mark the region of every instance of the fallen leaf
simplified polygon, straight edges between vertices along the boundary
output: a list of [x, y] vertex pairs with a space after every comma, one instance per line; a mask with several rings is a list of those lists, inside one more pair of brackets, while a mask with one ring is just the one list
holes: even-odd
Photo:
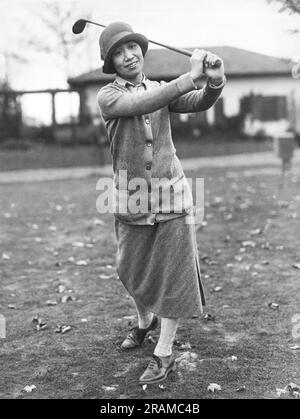
[[47, 302], [46, 300], [46, 305], [49, 306], [56, 306], [58, 304], [56, 300], [48, 300]]
[[105, 280], [111, 279], [115, 277], [115, 274], [111, 274], [107, 275], [105, 274], [101, 274], [100, 273], [99, 278]]
[[279, 310], [279, 304], [275, 303], [269, 303], [268, 305], [270, 309], [277, 310]]
[[160, 383], [159, 387], [161, 390], [165, 390], [165, 386], [161, 384]]
[[69, 295], [65, 295], [61, 298], [61, 302], [64, 304], [68, 302], [75, 301], [76, 301], [76, 298]]
[[241, 245], [245, 248], [248, 247], [252, 247], [252, 248], [256, 247], [256, 243], [253, 241], [245, 241], [241, 243], [243, 244]]
[[56, 232], [57, 231], [57, 227], [55, 226], [49, 226], [48, 229], [49, 231]]
[[73, 242], [72, 245], [73, 247], [82, 248], [86, 245], [85, 244], [81, 242]]
[[300, 346], [298, 345], [296, 345], [289, 348], [292, 350], [299, 350], [300, 348]]
[[58, 293], [62, 293], [65, 292], [66, 288], [64, 285], [59, 285], [58, 289]]
[[204, 317], [205, 320], [208, 321], [215, 321], [215, 316], [210, 315], [212, 314], [207, 313]]
[[34, 390], [36, 390], [36, 386], [34, 385], [28, 385], [24, 387], [23, 391], [27, 393], [30, 393]]
[[286, 389], [291, 392], [297, 391], [298, 392], [300, 391], [300, 387], [296, 384], [295, 383], [291, 383], [287, 385]]
[[263, 232], [264, 231], [260, 228], [256, 229], [255, 229], [250, 232], [250, 235], [253, 236], [261, 235]]
[[142, 387], [143, 391], [146, 391], [147, 387], [147, 384], [144, 384]]
[[95, 226], [100, 225], [102, 226], [106, 224], [101, 220], [99, 219], [94, 219], [93, 223]]
[[150, 335], [149, 337], [148, 335], [148, 341], [151, 343], [155, 343], [153, 344], [157, 343], [157, 339]]
[[217, 391], [221, 391], [221, 386], [217, 384], [213, 383], [211, 383], [207, 388], [208, 392], [212, 392], [213, 393]]
[[77, 261], [75, 264], [78, 266], [87, 266], [88, 265], [88, 261], [86, 260], [79, 260], [81, 261]]
[[67, 325], [60, 326], [60, 325], [55, 329], [55, 333], [59, 333], [64, 334], [68, 332], [72, 329], [71, 326], [65, 326]]
[[242, 392], [246, 391], [246, 387], [244, 386], [243, 386], [239, 388], [235, 391], [238, 392]]
[[213, 291], [216, 292], [221, 292], [223, 289], [223, 287], [219, 286], [215, 286], [217, 287], [213, 288]]
[[276, 388], [276, 392], [278, 397], [281, 397], [279, 396], [284, 395], [288, 393], [289, 392], [285, 389]]
[[118, 385], [106, 386], [103, 385], [102, 388], [103, 390], [109, 392], [118, 390], [117, 389]]
[[47, 325], [45, 321], [38, 315], [36, 315], [32, 320], [32, 322], [35, 326], [36, 330], [39, 331], [43, 330], [47, 328]]
[[300, 263], [296, 263], [292, 265], [293, 268], [298, 269], [300, 270]]
[[2, 253], [2, 259], [5, 260], [9, 260], [10, 258], [10, 256], [6, 253]]
[[233, 362], [237, 361], [239, 359], [235, 356], [231, 356], [230, 358], [229, 356], [229, 360], [231, 360]]
[[10, 309], [16, 309], [16, 306], [13, 304], [9, 304], [8, 307]]
[[191, 349], [191, 345], [188, 341], [187, 343], [184, 343], [179, 346], [179, 349], [182, 350]]

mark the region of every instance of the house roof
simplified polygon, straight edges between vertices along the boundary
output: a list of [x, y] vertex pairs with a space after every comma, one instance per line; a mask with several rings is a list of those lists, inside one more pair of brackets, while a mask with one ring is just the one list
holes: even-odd
[[[241, 77], [281, 75], [291, 75], [292, 64], [292, 60], [283, 59], [262, 54], [230, 46], [225, 46], [221, 47], [205, 47], [205, 49], [210, 51], [221, 57], [224, 61], [226, 73], [227, 77]], [[150, 49], [145, 58], [144, 72], [149, 79], [171, 80], [190, 70], [189, 57], [188, 57], [166, 49]], [[68, 80], [71, 85], [78, 85], [103, 82], [108, 82], [114, 79], [114, 75], [108, 75], [103, 73], [101, 68]], [[195, 48], [185, 48], [191, 51]]]

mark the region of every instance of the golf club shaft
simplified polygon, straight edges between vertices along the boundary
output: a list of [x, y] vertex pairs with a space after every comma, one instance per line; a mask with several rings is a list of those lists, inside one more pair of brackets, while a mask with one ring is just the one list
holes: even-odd
[[[186, 56], [190, 57], [192, 56], [192, 52], [188, 50], [180, 48], [178, 48], [155, 41], [148, 39], [149, 42], [156, 45], [163, 47], [170, 50], [181, 54]], [[103, 28], [106, 28], [106, 26], [93, 21], [87, 20], [85, 19], [86, 22], [94, 25], [99, 26]], [[221, 65], [221, 61], [219, 60], [217, 60], [213, 68], [219, 68]]]

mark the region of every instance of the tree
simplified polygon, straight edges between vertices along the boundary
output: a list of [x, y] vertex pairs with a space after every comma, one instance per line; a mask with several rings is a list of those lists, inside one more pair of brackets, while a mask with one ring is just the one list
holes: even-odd
[[[87, 60], [81, 59], [85, 56], [81, 53], [88, 48], [89, 39], [88, 36], [82, 37], [73, 35], [71, 29], [74, 21], [78, 19], [78, 9], [76, 0], [69, 0], [65, 1], [55, 0], [44, 0], [38, 4], [37, 8], [30, 10], [30, 18], [23, 26], [22, 34], [26, 34], [22, 40], [21, 44], [25, 51], [33, 51], [39, 55], [44, 54], [51, 58], [52, 62], [64, 72], [66, 79], [74, 75], [74, 70], [73, 59], [76, 55], [81, 57], [80, 67]], [[84, 15], [89, 19], [90, 13]]]
[[281, 4], [280, 12], [287, 12], [290, 14], [300, 14], [300, 0], [269, 0], [269, 2], [276, 3], [274, 2]]
[[[269, 3], [276, 3], [280, 5], [279, 13], [287, 13], [291, 15], [300, 15], [300, 0], [268, 0]], [[300, 32], [300, 28], [296, 28], [291, 31], [292, 34], [299, 34]]]

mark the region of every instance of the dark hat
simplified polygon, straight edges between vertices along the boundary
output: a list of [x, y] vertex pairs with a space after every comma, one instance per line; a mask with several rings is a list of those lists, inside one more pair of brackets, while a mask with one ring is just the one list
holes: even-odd
[[113, 22], [106, 27], [102, 33], [99, 41], [101, 54], [101, 58], [104, 62], [103, 68], [103, 72], [107, 74], [111, 74], [116, 72], [112, 63], [111, 60], [113, 53], [118, 46], [123, 43], [133, 41], [139, 44], [142, 50], [143, 56], [146, 54], [148, 47], [148, 39], [144, 35], [134, 32], [130, 25], [123, 22]]

